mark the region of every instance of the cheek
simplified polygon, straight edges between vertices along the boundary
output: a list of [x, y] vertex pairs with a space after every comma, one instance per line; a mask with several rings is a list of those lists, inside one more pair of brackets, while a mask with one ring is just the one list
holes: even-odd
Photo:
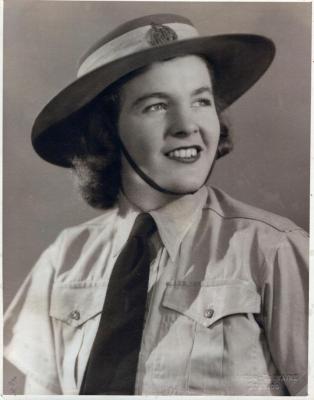
[[220, 123], [217, 115], [212, 114], [208, 116], [207, 117], [205, 121], [204, 119], [202, 126], [204, 127], [203, 132], [203, 139], [205, 143], [211, 146], [216, 145], [218, 145], [220, 134]]
[[134, 159], [138, 161], [143, 161], [147, 159], [154, 151], [157, 145], [152, 127], [147, 125], [142, 123], [144, 122], [139, 123], [135, 120], [129, 120], [127, 121], [120, 120], [118, 125], [120, 138], [127, 150]]

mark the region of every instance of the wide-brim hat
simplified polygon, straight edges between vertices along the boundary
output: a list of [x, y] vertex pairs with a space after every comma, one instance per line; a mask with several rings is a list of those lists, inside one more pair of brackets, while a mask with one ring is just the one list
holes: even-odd
[[127, 74], [152, 63], [183, 55], [196, 54], [206, 58], [214, 70], [214, 93], [222, 102], [224, 108], [228, 107], [254, 84], [266, 70], [272, 61], [275, 53], [275, 47], [272, 41], [264, 36], [249, 34], [232, 34], [209, 36], [201, 36], [188, 18], [172, 14], [157, 14], [143, 17], [127, 22], [108, 34], [89, 50], [82, 59], [78, 70], [77, 79], [58, 94], [45, 106], [36, 119], [32, 131], [32, 143], [35, 150], [42, 158], [51, 163], [65, 167], [70, 167], [71, 143], [75, 144], [76, 138], [74, 134], [65, 133], [63, 127], [65, 121], [73, 119], [88, 105], [111, 85]]

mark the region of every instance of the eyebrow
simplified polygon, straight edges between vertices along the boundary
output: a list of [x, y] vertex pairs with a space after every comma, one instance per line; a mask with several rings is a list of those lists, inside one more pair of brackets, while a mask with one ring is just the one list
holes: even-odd
[[193, 91], [192, 94], [193, 96], [201, 94], [205, 92], [207, 92], [211, 95], [213, 95], [213, 91], [211, 87], [209, 86], [203, 86]]
[[139, 97], [132, 103], [131, 107], [133, 108], [137, 106], [142, 102], [148, 99], [153, 98], [168, 99], [169, 97], [170, 96], [163, 92], [151, 92], [153, 93], [148, 93], [143, 95]]
[[[169, 99], [170, 95], [164, 92], [153, 92], [151, 93], [144, 94], [136, 99], [131, 105], [132, 109], [133, 108], [137, 107], [140, 103], [148, 99], [152, 98]], [[191, 95], [194, 96], [201, 94], [205, 92], [210, 93], [208, 94], [213, 95], [213, 91], [211, 87], [209, 86], [203, 86], [199, 88], [198, 88], [193, 91], [192, 91]]]

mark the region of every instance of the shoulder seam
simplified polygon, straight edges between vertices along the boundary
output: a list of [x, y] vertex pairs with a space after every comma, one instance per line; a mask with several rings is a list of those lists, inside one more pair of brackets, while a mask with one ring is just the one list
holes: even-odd
[[104, 219], [108, 218], [112, 218], [114, 217], [114, 213], [110, 214], [112, 215], [107, 215], [104, 213], [91, 219], [80, 223], [76, 225], [70, 226], [64, 229], [63, 231], [67, 231], [78, 228], [98, 227], [102, 227], [103, 225]]
[[261, 219], [251, 217], [237, 216], [225, 216], [221, 214], [216, 210], [208, 206], [206, 208], [206, 206], [202, 209], [210, 210], [212, 211], [225, 220], [238, 219], [242, 219], [256, 221], [260, 222], [271, 227], [279, 232], [292, 232], [301, 230], [302, 232], [302, 228], [295, 226], [294, 228], [288, 229], [281, 229], [276, 226], [269, 223]]

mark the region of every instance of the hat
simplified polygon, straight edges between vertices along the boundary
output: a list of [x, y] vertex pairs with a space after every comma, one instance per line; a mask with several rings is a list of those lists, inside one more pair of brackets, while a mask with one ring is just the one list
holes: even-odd
[[76, 139], [74, 134], [69, 140], [69, 133], [65, 136], [61, 128], [62, 124], [80, 114], [81, 110], [112, 84], [130, 72], [155, 62], [183, 55], [196, 54], [206, 58], [214, 70], [215, 80], [214, 94], [222, 100], [225, 109], [252, 86], [268, 68], [275, 54], [275, 47], [271, 40], [262, 36], [250, 34], [233, 34], [209, 36], [201, 36], [188, 18], [172, 14], [157, 14], [142, 17], [125, 23], [109, 33], [93, 46], [82, 59], [78, 70], [77, 79], [58, 94], [45, 106], [36, 119], [32, 131], [32, 143], [35, 150], [42, 158], [51, 163], [65, 167], [71, 167], [71, 162], [69, 157], [71, 145]]

